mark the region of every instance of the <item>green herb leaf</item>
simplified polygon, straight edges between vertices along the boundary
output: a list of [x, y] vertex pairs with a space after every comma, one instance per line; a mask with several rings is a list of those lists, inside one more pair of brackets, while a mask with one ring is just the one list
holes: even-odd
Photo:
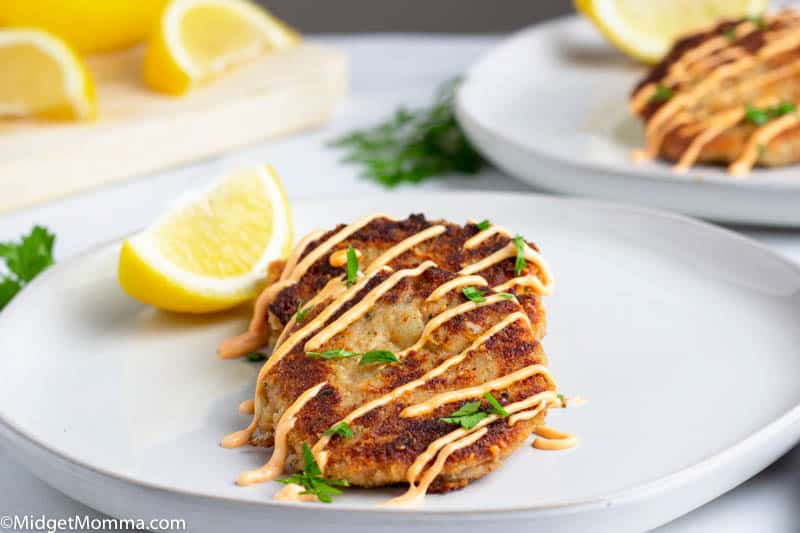
[[491, 412], [501, 417], [508, 417], [509, 415], [508, 411], [496, 400], [490, 392], [484, 393], [484, 398], [488, 401], [491, 407]]
[[651, 97], [649, 102], [654, 103], [663, 102], [669, 100], [674, 95], [674, 91], [668, 87], [662, 84], [658, 84], [655, 93]]
[[747, 17], [748, 20], [756, 25], [759, 30], [764, 30], [766, 27], [766, 22], [763, 16], [764, 15], [757, 15], [755, 16], [751, 16]]
[[462, 288], [462, 294], [468, 299], [474, 302], [478, 303], [482, 303], [486, 301], [484, 296], [485, 292], [471, 286]]
[[557, 393], [557, 397], [561, 403], [562, 406], [565, 407], [567, 406], [567, 403], [565, 398], [563, 394], [559, 393], [558, 395]]
[[54, 263], [52, 252], [55, 239], [54, 235], [45, 228], [37, 225], [33, 227], [30, 233], [22, 236], [19, 242], [0, 242], [0, 257], [4, 262], [8, 273], [0, 276], [0, 310], [4, 307], [15, 295], [45, 269]]
[[304, 322], [306, 318], [308, 313], [315, 307], [311, 306], [304, 308], [306, 309], [301, 308], [303, 302], [300, 300], [297, 305], [297, 310], [295, 316], [295, 320], [297, 324]]
[[353, 352], [342, 349], [334, 349], [321, 352], [316, 352], [312, 351], [305, 354], [309, 357], [320, 358], [326, 360], [334, 359], [343, 358], [355, 357], [361, 354], [357, 352]]
[[357, 280], [359, 263], [355, 249], [350, 244], [347, 249], [346, 259], [347, 257], [346, 274], [346, 285], [348, 288], [355, 284]]
[[447, 417], [440, 418], [441, 421], [452, 424], [459, 425], [465, 429], [471, 429], [490, 414], [480, 411], [480, 401], [467, 402], [460, 408]]
[[476, 224], [478, 228], [480, 231], [484, 231], [488, 229], [491, 225], [490, 221], [487, 219], [485, 219], [477, 224]]
[[399, 362], [399, 360], [393, 352], [386, 350], [374, 350], [366, 352], [362, 355], [359, 364], [361, 366], [374, 363], [388, 363]]
[[516, 297], [512, 294], [507, 292], [501, 292], [496, 295], [504, 299], [513, 299]]
[[762, 126], [771, 120], [796, 111], [798, 107], [793, 103], [788, 101], [784, 101], [779, 104], [765, 108], [760, 108], [750, 105], [746, 106], [746, 120], [749, 122], [758, 126]]
[[516, 257], [515, 267], [514, 271], [516, 276], [521, 275], [522, 271], [527, 267], [527, 263], [525, 259], [524, 253], [525, 241], [521, 236], [516, 235], [513, 240], [517, 252]]
[[256, 352], [252, 352], [245, 355], [246, 359], [251, 362], [257, 362], [266, 360], [266, 356], [260, 353]]
[[9, 277], [0, 278], [0, 309], [4, 308], [22, 288], [21, 284], [17, 281]]
[[723, 32], [723, 36], [730, 42], [734, 42], [737, 38], [735, 28], [732, 27]]
[[306, 495], [315, 495], [319, 501], [326, 503], [332, 503], [332, 496], [341, 494], [343, 492], [335, 487], [346, 487], [350, 484], [345, 480], [338, 480], [325, 478], [321, 474], [321, 470], [316, 461], [310, 448], [307, 443], [303, 443], [303, 449], [304, 469], [302, 473], [292, 475], [285, 478], [279, 479], [277, 481], [284, 484], [295, 484], [301, 486], [305, 489], [301, 494]]
[[327, 436], [338, 435], [347, 438], [352, 437], [353, 433], [348, 423], [344, 421], [341, 421], [330, 428], [323, 433]]
[[431, 177], [453, 172], [476, 175], [486, 163], [468, 140], [456, 119], [453, 104], [455, 91], [461, 80], [457, 78], [444, 83], [439, 89], [434, 102], [430, 107], [411, 110], [401, 108], [385, 121], [369, 128], [355, 131], [332, 142], [332, 146], [346, 150], [345, 162], [360, 164], [363, 168], [362, 176], [372, 179], [385, 186], [392, 187], [404, 182], [416, 183]]

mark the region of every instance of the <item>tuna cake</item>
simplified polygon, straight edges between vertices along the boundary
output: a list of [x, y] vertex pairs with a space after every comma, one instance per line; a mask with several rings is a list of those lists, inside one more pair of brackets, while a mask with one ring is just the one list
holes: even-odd
[[684, 172], [696, 163], [726, 164], [730, 175], [745, 176], [755, 165], [780, 166], [793, 164], [800, 160], [800, 119], [796, 106], [800, 98], [800, 12], [785, 10], [771, 15], [722, 22], [715, 26], [678, 40], [665, 58], [634, 88], [630, 103], [631, 112], [642, 119], [645, 125], [645, 147], [632, 153], [635, 160], [651, 160], [659, 156], [675, 162], [674, 170]]
[[540, 343], [545, 331], [541, 296], [551, 293], [552, 277], [536, 246], [487, 221], [460, 226], [446, 221], [432, 222], [417, 214], [400, 221], [377, 214], [327, 232], [314, 232], [300, 242], [288, 259], [270, 267], [270, 282], [257, 301], [251, 331], [222, 345], [223, 356], [232, 356], [247, 347], [261, 347], [273, 336], [273, 350], [258, 374], [254, 399], [243, 403], [241, 411], [254, 416], [249, 426], [224, 438], [223, 447], [235, 447], [247, 444], [274, 448], [264, 467], [242, 473], [237, 480], [240, 486], [269, 481], [289, 472], [276, 499], [329, 501], [344, 485], [368, 487], [407, 483], [408, 491], [386, 505], [407, 505], [419, 502], [427, 492], [444, 492], [462, 487], [500, 466], [535, 431], [539, 448], [560, 449], [574, 445], [574, 437], [542, 426], [548, 409], [565, 406]]

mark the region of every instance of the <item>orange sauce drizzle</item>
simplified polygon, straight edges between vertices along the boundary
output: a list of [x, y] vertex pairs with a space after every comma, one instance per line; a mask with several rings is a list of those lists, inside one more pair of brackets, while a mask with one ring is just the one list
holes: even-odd
[[[365, 314], [381, 296], [406, 277], [415, 276], [436, 265], [429, 260], [412, 269], [399, 270], [371, 290], [356, 304], [330, 324], [319, 330], [341, 306], [351, 299], [377, 272], [393, 272], [385, 264], [422, 242], [446, 231], [446, 227], [437, 224], [402, 241], [385, 252], [369, 265], [364, 275], [349, 289], [340, 278], [332, 279], [305, 307], [318, 305], [330, 300], [314, 318], [293, 332], [297, 319], [293, 317], [281, 332], [272, 355], [263, 365], [258, 377], [255, 398], [240, 404], [240, 412], [254, 415], [249, 427], [225, 437], [222, 442], [223, 447], [236, 447], [248, 442], [256, 428], [262, 400], [259, 388], [270, 370], [303, 339], [313, 332], [317, 333], [303, 346], [308, 350], [323, 345]], [[436, 441], [414, 464], [427, 457], [420, 465], [409, 469], [410, 489], [415, 491], [414, 501], [420, 499], [444, 466], [450, 454], [479, 440], [486, 432], [482, 427], [498, 418], [491, 414], [472, 430], [462, 433], [457, 430]], [[372, 410], [397, 399], [406, 393], [441, 375], [465, 359], [470, 352], [478, 348], [490, 338], [513, 323], [521, 320], [530, 326], [530, 320], [525, 312], [515, 311], [491, 327], [460, 353], [452, 356], [426, 374], [358, 407], [340, 421], [350, 423]], [[277, 292], [297, 281], [308, 268], [331, 248], [372, 220], [383, 215], [373, 215], [343, 228], [306, 256], [302, 261], [297, 261], [307, 245], [324, 233], [316, 232], [302, 241], [289, 258], [278, 282], [264, 291], [256, 305], [265, 311]], [[274, 479], [284, 470], [287, 453], [287, 437], [304, 405], [325, 386], [324, 382], [303, 392], [281, 416], [275, 428], [275, 446], [269, 462], [260, 468], [242, 473], [236, 482], [242, 486]], [[532, 365], [479, 386], [434, 396], [430, 400], [403, 410], [413, 416], [428, 412], [438, 404], [478, 395], [483, 391], [504, 387], [533, 374], [543, 374], [555, 389], [555, 383], [546, 368], [541, 365]], [[459, 276], [437, 287], [427, 301], [435, 301], [454, 289], [467, 286], [486, 286], [486, 280], [474, 273], [517, 254], [513, 243], [462, 270]], [[470, 301], [444, 311], [429, 320], [416, 343], [401, 354], [421, 348], [436, 328], [457, 315], [484, 305], [491, 305], [505, 299], [495, 293], [479, 303]], [[525, 259], [536, 265], [542, 279], [532, 275], [521, 276], [501, 286], [528, 285], [536, 287], [542, 294], [549, 294], [552, 287], [552, 276], [541, 255], [525, 245]], [[509, 413], [520, 411], [517, 416], [534, 417], [528, 409], [534, 406], [537, 413], [556, 401], [555, 391], [546, 391], [506, 407]], [[324, 471], [328, 456], [324, 449], [332, 437], [323, 435], [311, 449], [320, 467]], [[296, 500], [314, 499], [300, 495], [302, 488], [290, 484], [275, 494], [275, 499]], [[475, 236], [481, 238], [465, 245], [475, 246], [493, 234], [508, 234], [507, 230], [493, 225], [494, 231], [487, 230]], [[420, 477], [421, 470], [434, 456], [438, 455], [433, 465]]]
[[[714, 91], [738, 94], [744, 94], [797, 73], [800, 66], [794, 62], [753, 76], [730, 87], [724, 87], [723, 83], [760, 66], [770, 59], [800, 47], [800, 33], [795, 25], [775, 31], [764, 31], [764, 45], [751, 55], [735, 43], [759, 28], [750, 20], [733, 27], [734, 39], [723, 36], [713, 37], [683, 54], [670, 68], [667, 74], [659, 83], [672, 88], [692, 77], [701, 81], [685, 89], [680, 89], [648, 119], [645, 126], [646, 147], [631, 153], [631, 158], [636, 161], [651, 160], [658, 155], [665, 137], [677, 128], [695, 122], [685, 111]], [[686, 149], [673, 169], [679, 173], [684, 173], [696, 162], [703, 148], [723, 132], [738, 125], [745, 117], [744, 105], [739, 109], [728, 109], [714, 115], [700, 125], [699, 132]], [[760, 148], [781, 133], [798, 125], [795, 115], [783, 115], [756, 129], [748, 140], [742, 154], [727, 168], [730, 175], [741, 176], [747, 174], [758, 161]], [[648, 83], [639, 89], [631, 99], [630, 108], [634, 114], [640, 114], [655, 93], [657, 83]], [[794, 12], [783, 12], [772, 19], [783, 16], [786, 22], [796, 22], [798, 18]], [[719, 64], [727, 59], [732, 62]]]

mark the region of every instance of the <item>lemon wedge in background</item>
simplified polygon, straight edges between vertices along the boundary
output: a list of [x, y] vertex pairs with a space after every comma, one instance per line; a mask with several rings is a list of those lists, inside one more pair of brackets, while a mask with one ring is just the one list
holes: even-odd
[[124, 242], [119, 256], [118, 277], [122, 288], [135, 299], [165, 310], [193, 313], [214, 312], [232, 307], [253, 297], [264, 280], [268, 262], [287, 256], [293, 241], [291, 216], [288, 201], [280, 179], [270, 166], [261, 166], [238, 170], [204, 190], [191, 192], [183, 197], [151, 227]]
[[164, 9], [156, 29], [150, 38], [144, 62], [144, 78], [147, 85], [156, 90], [169, 94], [179, 95], [187, 91], [191, 86], [215, 77], [231, 67], [257, 57], [266, 51], [284, 49], [296, 44], [300, 39], [298, 33], [257, 5], [246, 0], [171, 0]]
[[63, 39], [80, 52], [85, 53], [106, 52], [126, 47], [145, 40], [167, 0], [0, 0], [0, 26], [11, 27], [33, 27], [45, 30]]
[[575, 7], [585, 14], [616, 47], [632, 58], [650, 63], [655, 63], [664, 57], [677, 37], [716, 23], [724, 19], [738, 18], [763, 14], [769, 0], [575, 0]]
[[0, 116], [35, 116], [62, 120], [77, 119], [90, 119], [96, 117], [96, 102], [93, 82], [82, 60], [64, 41], [44, 31], [16, 29], [12, 30], [0, 30], [0, 103]]

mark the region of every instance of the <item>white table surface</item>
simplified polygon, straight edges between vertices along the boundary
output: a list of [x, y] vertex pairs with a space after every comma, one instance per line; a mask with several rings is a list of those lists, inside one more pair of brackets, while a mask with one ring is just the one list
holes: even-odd
[[[46, 225], [57, 233], [56, 250], [57, 260], [62, 261], [94, 245], [131, 233], [151, 221], [167, 201], [185, 190], [202, 184], [242, 161], [271, 162], [284, 178], [290, 199], [381, 192], [383, 188], [357, 177], [357, 168], [338, 164], [341, 153], [324, 147], [325, 141], [356, 126], [374, 123], [400, 105], [427, 102], [437, 84], [460, 73], [487, 48], [497, 41], [497, 37], [456, 36], [376, 35], [352, 37], [326, 37], [321, 40], [337, 45], [350, 55], [352, 63], [352, 93], [331, 124], [326, 128], [280, 141], [260, 144], [217, 158], [130, 181], [35, 208], [0, 216], [0, 240], [15, 239], [35, 223]], [[800, 447], [797, 447], [762, 473], [731, 492], [657, 531], [663, 533], [721, 531], [732, 533], [783, 533], [800, 531]], [[35, 478], [0, 449], [0, 514], [33, 514], [56, 518], [97, 513], [61, 494]], [[402, 187], [400, 191], [467, 189], [534, 191], [531, 187], [493, 170], [488, 170], [475, 177], [451, 177], [432, 180], [417, 186]], [[800, 260], [800, 231], [735, 228], [795, 260]], [[197, 135], [214, 135], [213, 131], [198, 131]]]

